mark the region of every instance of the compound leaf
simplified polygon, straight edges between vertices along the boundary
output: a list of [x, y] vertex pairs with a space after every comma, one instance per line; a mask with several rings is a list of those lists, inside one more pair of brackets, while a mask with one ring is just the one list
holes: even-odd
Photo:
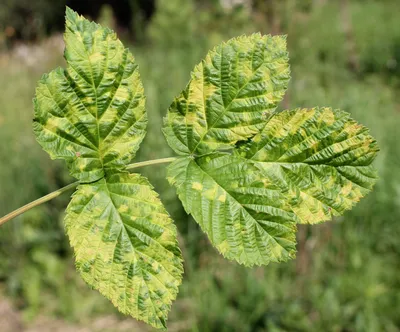
[[67, 7], [66, 17], [65, 48], [66, 70], [59, 68], [43, 76], [38, 85], [34, 102], [35, 107], [34, 130], [38, 141], [53, 159], [65, 159], [72, 175], [84, 182], [91, 182], [102, 178], [108, 169], [124, 169], [124, 166], [132, 160], [145, 134], [147, 122], [147, 117], [144, 106], [145, 99], [137, 65], [132, 54], [125, 48], [112, 31], [85, 19]]
[[216, 153], [196, 158], [190, 156], [180, 158], [169, 166], [168, 180], [177, 188], [177, 192], [187, 212], [191, 214], [207, 234], [211, 241], [224, 256], [246, 265], [259, 265], [282, 261], [294, 257], [296, 223], [317, 223], [341, 214], [350, 208], [371, 190], [376, 180], [376, 173], [371, 164], [378, 150], [376, 142], [369, 134], [367, 129], [351, 119], [348, 113], [327, 108], [315, 108], [286, 111], [272, 115], [262, 131], [247, 142], [234, 149], [232, 154]]
[[176, 298], [183, 273], [181, 254], [178, 246], [176, 228], [151, 186], [146, 179], [137, 174], [118, 173], [102, 179], [94, 183], [80, 185], [68, 207], [65, 220], [66, 229], [76, 256], [76, 266], [85, 281], [109, 299], [122, 312], [144, 321], [157, 328], [166, 329], [167, 314], [172, 301]]
[[271, 117], [262, 132], [258, 134], [249, 142], [241, 147], [241, 155], [256, 162], [257, 168], [261, 170], [264, 176], [271, 180], [285, 192], [291, 199], [292, 208], [301, 223], [316, 223], [328, 220], [343, 213], [350, 208], [371, 190], [377, 179], [376, 171], [371, 165], [379, 149], [375, 140], [370, 134], [367, 128], [355, 122], [348, 113], [328, 108], [314, 108], [312, 109], [299, 109], [278, 113]]
[[212, 152], [221, 149], [232, 147], [235, 143], [252, 137], [262, 129], [266, 120], [282, 98], [285, 92], [290, 76], [285, 36], [263, 36], [259, 33], [232, 39], [209, 52], [204, 61], [197, 65], [191, 75], [191, 79], [187, 87], [173, 102], [165, 119], [164, 132], [169, 144], [174, 151], [181, 155], [195, 154], [200, 155]]
[[295, 243], [296, 219], [288, 201], [276, 185], [266, 182], [260, 171], [250, 162], [236, 156], [220, 154], [214, 154], [209, 156], [199, 158], [195, 160], [188, 157], [180, 158], [169, 166], [168, 171], [169, 180], [177, 189], [178, 195], [187, 213], [191, 214], [207, 234], [210, 240], [225, 257], [236, 261], [247, 266], [258, 265], [265, 265], [271, 262], [278, 262], [287, 260], [295, 256]]

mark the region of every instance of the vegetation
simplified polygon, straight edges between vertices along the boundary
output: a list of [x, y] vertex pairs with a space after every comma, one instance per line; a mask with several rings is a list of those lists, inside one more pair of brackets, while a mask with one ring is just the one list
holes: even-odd
[[[293, 40], [291, 45], [293, 82], [284, 108], [325, 104], [351, 111], [354, 117], [371, 128], [373, 135], [377, 137], [383, 152], [377, 164], [381, 178], [374, 192], [354, 212], [348, 213], [332, 227], [328, 224], [312, 227], [300, 227], [298, 260], [294, 263], [247, 270], [222, 260], [215, 255], [194, 223], [185, 221], [185, 217], [163, 177], [162, 167], [159, 172], [143, 169], [162, 194], [162, 198], [178, 223], [185, 262], [186, 278], [171, 316], [170, 330], [220, 331], [222, 325], [227, 331], [280, 330], [320, 330], [329, 325], [332, 330], [346, 328], [357, 330], [397, 330], [398, 323], [395, 304], [398, 300], [399, 279], [396, 273], [398, 263], [396, 246], [397, 192], [398, 180], [394, 171], [398, 164], [398, 152], [396, 146], [396, 77], [393, 71], [375, 74], [361, 70], [356, 73], [348, 69], [345, 52], [336, 49], [341, 35], [340, 28], [322, 32], [326, 38], [312, 37], [319, 27], [333, 16], [335, 5], [316, 6], [307, 16], [307, 21], [295, 17], [292, 29], [286, 31]], [[73, 273], [66, 273], [72, 265], [62, 233], [62, 223], [54, 224], [58, 211], [65, 203], [62, 199], [42, 209], [33, 210], [13, 224], [3, 227], [0, 234], [4, 251], [21, 258], [2, 262], [7, 293], [15, 298], [26, 313], [26, 319], [35, 317], [39, 309], [51, 314], [83, 322], [93, 315], [110, 311], [110, 307], [76, 280], [72, 282], [67, 278], [75, 278]], [[191, 45], [191, 52], [155, 43], [141, 48], [134, 48], [149, 99], [149, 133], [139, 154], [140, 159], [154, 159], [165, 144], [159, 140], [160, 118], [177, 90], [176, 86], [183, 87], [188, 71], [209, 45], [205, 42]], [[71, 180], [48, 164], [44, 156], [32, 146], [28, 148], [32, 153], [35, 174], [24, 174], [26, 160], [18, 156], [18, 149], [24, 149], [18, 144], [12, 152], [1, 149], [4, 157], [21, 164], [20, 168], [1, 171], [2, 179], [10, 179], [9, 190], [1, 193], [9, 198], [3, 212], [11, 210], [9, 192], [15, 192], [14, 185], [20, 183], [24, 195], [14, 195], [14, 207], [52, 189], [45, 187], [54, 180], [54, 189]], [[13, 107], [3, 118], [2, 134], [12, 135], [23, 126], [16, 111], [30, 110], [29, 90], [44, 68], [34, 68], [21, 72], [19, 64], [15, 62], [14, 66], [7, 66], [5, 73], [16, 82], [26, 83], [27, 99], [13, 97], [14, 88], [2, 97]], [[361, 7], [356, 3], [352, 3], [352, 13], [376, 9], [375, 3]], [[388, 29], [391, 19], [382, 20], [382, 29]], [[32, 177], [36, 180], [31, 191], [26, 186]], [[343, 58], [327, 55], [327, 50], [341, 54]], [[169, 84], [171, 71], [175, 73], [174, 84]], [[381, 11], [390, 17], [391, 9], [387, 7]], [[85, 308], [82, 312], [74, 305], [75, 301]], [[14, 117], [16, 126], [10, 128], [10, 122]], [[22, 178], [13, 177], [11, 171], [20, 174]], [[228, 37], [215, 35], [215, 41]], [[26, 145], [32, 142], [32, 136], [27, 137]], [[392, 59], [393, 54], [388, 51], [386, 58]], [[49, 174], [46, 180], [37, 175]], [[10, 266], [16, 275], [9, 275]], [[26, 132], [30, 131], [28, 118]], [[48, 220], [44, 227], [41, 219]], [[352, 22], [357, 29], [357, 20]], [[64, 266], [65, 260], [71, 263]], [[47, 294], [45, 298], [38, 294]]]

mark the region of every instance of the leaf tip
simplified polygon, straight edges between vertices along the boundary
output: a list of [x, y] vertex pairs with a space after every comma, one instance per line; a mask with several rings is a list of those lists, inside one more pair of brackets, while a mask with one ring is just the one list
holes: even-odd
[[80, 15], [68, 6], [66, 6], [65, 14], [65, 18], [66, 22], [75, 22], [76, 20], [79, 16]]

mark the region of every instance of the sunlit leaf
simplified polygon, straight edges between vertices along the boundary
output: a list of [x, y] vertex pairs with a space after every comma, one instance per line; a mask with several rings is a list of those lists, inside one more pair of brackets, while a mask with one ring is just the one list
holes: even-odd
[[369, 134], [367, 129], [350, 118], [348, 113], [327, 108], [315, 108], [280, 112], [272, 115], [261, 132], [242, 144], [231, 153], [215, 153], [196, 158], [189, 156], [180, 158], [169, 167], [169, 181], [177, 188], [177, 192], [187, 212], [191, 214], [207, 234], [210, 240], [223, 255], [245, 265], [259, 265], [282, 261], [294, 257], [296, 223], [318, 223], [342, 214], [369, 192], [376, 180], [376, 174], [371, 164], [378, 150], [376, 142]]
[[165, 121], [164, 132], [170, 146], [177, 153], [182, 155], [189, 154], [201, 155], [220, 149], [231, 147], [237, 142], [252, 137], [265, 125], [265, 121], [283, 98], [290, 76], [286, 46], [286, 38], [282, 36], [263, 36], [259, 34], [253, 34], [232, 39], [209, 52], [204, 61], [197, 65], [191, 75], [191, 80], [186, 88], [178, 98], [172, 103]]
[[295, 251], [295, 245], [296, 217], [290, 208], [289, 202], [277, 186], [266, 181], [262, 174], [252, 163], [237, 156], [215, 154], [194, 160], [189, 157], [182, 157], [169, 166], [168, 173], [170, 183], [174, 185], [186, 211], [191, 214], [207, 234], [210, 240], [223, 255], [229, 259], [234, 259], [243, 265], [265, 265], [271, 262], [280, 262], [294, 257]]
[[95, 183], [80, 185], [67, 209], [65, 223], [71, 245], [74, 249], [77, 268], [85, 281], [109, 299], [122, 312], [162, 329], [166, 328], [167, 315], [172, 301], [176, 298], [183, 273], [181, 254], [178, 246], [176, 228], [151, 186], [146, 179], [137, 174], [120, 173], [100, 180]]
[[82, 181], [89, 182], [102, 178], [108, 169], [123, 169], [126, 164], [132, 160], [145, 134], [147, 117], [144, 106], [145, 99], [137, 65], [132, 55], [120, 42], [113, 31], [85, 19], [68, 8], [66, 13], [65, 54], [67, 69], [57, 69], [43, 76], [36, 90], [34, 128], [37, 140], [53, 159], [65, 159], [72, 175]]
[[[265, 36], [255, 34], [232, 39], [210, 51], [202, 62], [196, 66], [185, 90], [174, 100], [165, 119], [163, 131], [171, 148], [180, 156], [168, 167], [168, 180], [175, 187], [186, 211], [194, 217], [215, 247], [227, 258], [249, 266], [285, 261], [294, 257], [296, 250], [296, 224], [321, 222], [344, 213], [371, 190], [376, 180], [376, 173], [371, 164], [378, 150], [376, 142], [369, 134], [368, 129], [356, 123], [347, 113], [326, 108], [299, 109], [280, 112], [276, 110], [285, 93], [290, 76], [285, 36]], [[177, 241], [177, 231], [163, 205], [147, 180], [138, 174], [129, 175], [125, 170], [134, 157], [146, 132], [147, 118], [142, 84], [134, 58], [112, 31], [88, 20], [67, 8], [66, 16], [65, 49], [66, 69], [57, 69], [43, 76], [36, 90], [34, 128], [37, 140], [53, 159], [65, 159], [72, 175], [81, 182], [67, 209], [65, 224], [76, 258], [76, 265], [84, 280], [106, 297], [121, 311], [160, 329], [166, 329], [167, 312], [177, 295], [183, 272], [181, 253]]]
[[263, 175], [281, 188], [291, 200], [292, 209], [298, 217], [300, 223], [318, 223], [342, 214], [349, 209], [371, 190], [377, 179], [376, 170], [370, 165], [376, 156], [378, 149], [375, 139], [369, 135], [369, 130], [351, 119], [349, 114], [345, 112], [328, 108], [315, 108], [311, 109], [299, 109], [276, 114], [269, 120], [262, 132], [257, 135], [246, 145], [242, 146], [242, 155], [256, 162], [257, 168], [261, 170]]

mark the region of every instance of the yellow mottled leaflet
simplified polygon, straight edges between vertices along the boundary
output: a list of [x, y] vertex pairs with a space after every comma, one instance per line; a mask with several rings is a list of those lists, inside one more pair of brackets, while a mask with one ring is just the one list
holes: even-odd
[[76, 266], [84, 280], [106, 297], [122, 312], [144, 321], [157, 328], [166, 329], [167, 316], [172, 302], [176, 297], [183, 273], [181, 254], [177, 241], [176, 229], [158, 197], [146, 179], [136, 174], [130, 175], [124, 172], [128, 163], [133, 159], [146, 132], [147, 116], [144, 106], [145, 100], [137, 65], [132, 55], [117, 38], [115, 33], [83, 18], [68, 8], [66, 13], [65, 54], [67, 69], [57, 69], [42, 77], [36, 90], [34, 128], [37, 140], [53, 159], [65, 159], [71, 175], [82, 181], [68, 207], [65, 220], [67, 232], [76, 257]]
[[181, 254], [178, 246], [176, 228], [151, 186], [146, 179], [137, 174], [116, 174], [92, 184], [86, 184], [79, 186], [67, 209], [65, 221], [68, 236], [75, 253], [77, 268], [84, 280], [109, 299], [122, 312], [145, 321], [155, 327], [162, 329], [166, 328], [167, 315], [172, 302], [176, 297], [183, 273]]
[[204, 61], [197, 65], [191, 75], [191, 79], [185, 90], [173, 102], [168, 112], [163, 130], [171, 148], [180, 155], [191, 154], [203, 154], [212, 152], [218, 149], [230, 147], [237, 142], [251, 137], [264, 127], [265, 121], [281, 100], [286, 90], [290, 75], [286, 45], [286, 38], [282, 36], [263, 36], [259, 34], [253, 34], [232, 39], [218, 46], [208, 53]]
[[[351, 119], [348, 113], [327, 108], [313, 108], [273, 113], [255, 133], [249, 132], [249, 136], [238, 144], [232, 145], [230, 152], [224, 152], [217, 147], [227, 147], [212, 142], [203, 150], [192, 149], [169, 167], [169, 181], [177, 188], [177, 192], [187, 212], [192, 215], [219, 251], [226, 257], [248, 266], [284, 261], [295, 256], [295, 235], [297, 223], [318, 223], [342, 214], [369, 192], [376, 181], [376, 173], [371, 164], [378, 150], [376, 142], [369, 134], [367, 129]], [[174, 102], [166, 121], [166, 134], [177, 133], [187, 133], [191, 130], [187, 123], [191, 109], [201, 109], [202, 105], [187, 107], [186, 117], [182, 107], [178, 117]], [[181, 139], [176, 146], [174, 139], [168, 139], [172, 148], [179, 149], [185, 141]], [[169, 119], [181, 122], [188, 130], [182, 130]], [[249, 113], [254, 110], [249, 103], [241, 112]], [[203, 125], [209, 121], [198, 121], [196, 128], [207, 128]], [[199, 140], [195, 147], [210, 143], [205, 140]], [[203, 156], [195, 156], [193, 152], [209, 152]], [[182, 98], [195, 103], [186, 94]]]
[[[285, 93], [290, 77], [285, 36], [265, 36], [254, 34], [232, 39], [214, 48], [194, 70], [186, 88], [173, 102], [165, 119], [163, 131], [170, 147], [179, 155], [168, 168], [168, 180], [175, 187], [186, 211], [194, 217], [215, 247], [227, 258], [249, 266], [285, 261], [295, 256], [297, 223], [315, 224], [344, 213], [371, 190], [376, 180], [376, 172], [371, 165], [378, 151], [377, 143], [365, 127], [355, 122], [348, 113], [328, 108], [299, 109], [280, 112], [276, 110]], [[147, 118], [143, 88], [134, 58], [111, 30], [89, 21], [67, 8], [65, 41], [67, 68], [55, 70], [43, 76], [36, 90], [34, 128], [37, 140], [53, 159], [65, 159], [72, 175], [81, 183], [68, 206], [65, 221], [67, 232], [75, 252], [77, 268], [86, 282], [105, 296], [121, 311], [161, 329], [166, 329], [167, 315], [172, 302], [176, 298], [183, 271], [181, 254], [177, 241], [177, 231], [163, 205], [147, 180], [138, 174], [129, 175], [126, 171], [146, 133]], [[155, 164], [156, 160], [139, 164]]]
[[145, 99], [137, 65], [132, 54], [125, 48], [112, 31], [85, 19], [67, 8], [65, 40], [66, 47], [65, 56], [68, 65], [66, 70], [59, 68], [43, 76], [38, 85], [34, 102], [35, 107], [34, 130], [38, 141], [53, 159], [63, 159], [67, 162], [71, 175], [84, 182], [91, 182], [102, 178], [107, 170], [124, 168], [133, 158], [146, 132], [147, 116], [145, 109]]
[[300, 109], [278, 113], [270, 119], [263, 130], [241, 149], [241, 155], [253, 161], [262, 174], [282, 190], [290, 201], [292, 210], [298, 217], [298, 222], [312, 224], [328, 220], [343, 213], [349, 209], [371, 190], [377, 179], [376, 171], [371, 165], [378, 151], [378, 147], [374, 138], [370, 136], [367, 128], [355, 122], [348, 113], [339, 110], [335, 111], [329, 108], [315, 108], [311, 109]]

